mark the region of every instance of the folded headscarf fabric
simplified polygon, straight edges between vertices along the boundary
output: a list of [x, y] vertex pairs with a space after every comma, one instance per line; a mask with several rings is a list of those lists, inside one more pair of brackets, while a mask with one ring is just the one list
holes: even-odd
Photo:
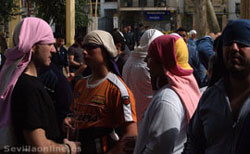
[[107, 51], [111, 57], [115, 58], [118, 54], [118, 52], [114, 43], [114, 42], [113, 38], [111, 34], [105, 31], [101, 30], [97, 30], [90, 32], [85, 36], [84, 41], [84, 45], [89, 44], [94, 44], [104, 46], [104, 47]]
[[14, 48], [9, 49], [5, 51], [6, 61], [1, 70], [0, 75], [0, 97], [1, 95], [0, 102], [0, 129], [10, 126], [10, 109], [11, 95], [17, 81], [19, 77], [30, 62], [32, 53], [31, 50], [32, 46], [38, 43], [41, 44], [51, 44], [55, 42], [52, 30], [50, 26], [44, 20], [34, 17], [29, 17], [23, 19], [17, 26], [13, 36]]
[[241, 20], [236, 20], [229, 23], [224, 30], [222, 36], [223, 34], [223, 45], [229, 45], [234, 42], [237, 43], [244, 44], [242, 45], [250, 46], [250, 36], [249, 38], [250, 32], [250, 20], [246, 19], [239, 19]]
[[173, 90], [177, 93], [181, 100], [186, 110], [186, 115], [188, 122], [193, 114], [198, 104], [200, 97], [200, 93], [199, 88], [195, 79], [192, 73], [193, 71], [191, 67], [188, 63], [188, 52], [187, 45], [181, 37], [177, 35], [164, 35], [155, 39], [151, 44], [148, 50], [148, 57], [155, 58], [160, 61], [164, 68], [166, 72], [165, 72], [168, 79], [168, 82]]
[[154, 29], [148, 29], [148, 30], [144, 32], [140, 40], [140, 45], [136, 48], [141, 49], [136, 51], [148, 52], [147, 51], [149, 46], [154, 39], [164, 34], [158, 30]]

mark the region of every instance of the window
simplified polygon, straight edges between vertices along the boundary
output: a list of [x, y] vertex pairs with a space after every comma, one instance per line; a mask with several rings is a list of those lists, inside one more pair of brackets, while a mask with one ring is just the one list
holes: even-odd
[[166, 5], [166, 0], [155, 0], [154, 2], [154, 6], [161, 7], [165, 7]]
[[236, 16], [239, 16], [240, 14], [240, 3], [235, 3], [235, 12]]

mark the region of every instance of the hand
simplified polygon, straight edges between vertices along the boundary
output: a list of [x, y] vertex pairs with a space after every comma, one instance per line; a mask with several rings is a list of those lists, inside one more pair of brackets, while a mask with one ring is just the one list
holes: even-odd
[[128, 153], [133, 153], [135, 147], [136, 141], [136, 136], [129, 136], [131, 137], [127, 137], [123, 139], [124, 145], [123, 152], [127, 153], [130, 154]]
[[74, 126], [74, 122], [75, 122], [73, 118], [71, 117], [66, 117], [64, 120], [64, 124], [63, 127], [64, 125], [64, 130], [68, 129], [66, 128], [69, 127], [71, 129], [75, 129]]
[[212, 37], [213, 40], [215, 40], [216, 36], [214, 33], [209, 33], [208, 35]]
[[76, 153], [81, 152], [81, 143], [79, 142], [75, 142], [67, 140], [69, 139], [65, 139], [62, 141], [70, 146], [71, 154], [78, 154]]
[[71, 73], [70, 72], [69, 77], [75, 77], [75, 73]]

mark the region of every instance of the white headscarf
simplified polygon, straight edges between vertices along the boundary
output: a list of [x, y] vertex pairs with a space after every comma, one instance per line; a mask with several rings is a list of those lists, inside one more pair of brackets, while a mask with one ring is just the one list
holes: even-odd
[[149, 30], [145, 31], [140, 40], [140, 45], [138, 47], [137, 51], [147, 52], [148, 49], [152, 41], [156, 38], [162, 35], [164, 35], [163, 33], [158, 30], [154, 29], [147, 29]]
[[111, 34], [105, 31], [101, 30], [96, 30], [91, 32], [90, 32], [85, 36], [84, 40], [84, 44], [92, 43], [95, 44], [104, 46], [105, 50], [106, 49], [110, 56], [114, 58], [115, 57], [118, 55], [118, 52], [114, 43], [114, 42], [113, 38]]

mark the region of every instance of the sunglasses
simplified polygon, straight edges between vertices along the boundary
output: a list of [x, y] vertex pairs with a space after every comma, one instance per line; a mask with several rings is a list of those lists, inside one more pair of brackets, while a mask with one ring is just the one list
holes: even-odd
[[89, 44], [85, 44], [81, 47], [86, 50], [90, 50], [98, 48], [101, 48], [103, 46], [91, 43], [87, 43]]

